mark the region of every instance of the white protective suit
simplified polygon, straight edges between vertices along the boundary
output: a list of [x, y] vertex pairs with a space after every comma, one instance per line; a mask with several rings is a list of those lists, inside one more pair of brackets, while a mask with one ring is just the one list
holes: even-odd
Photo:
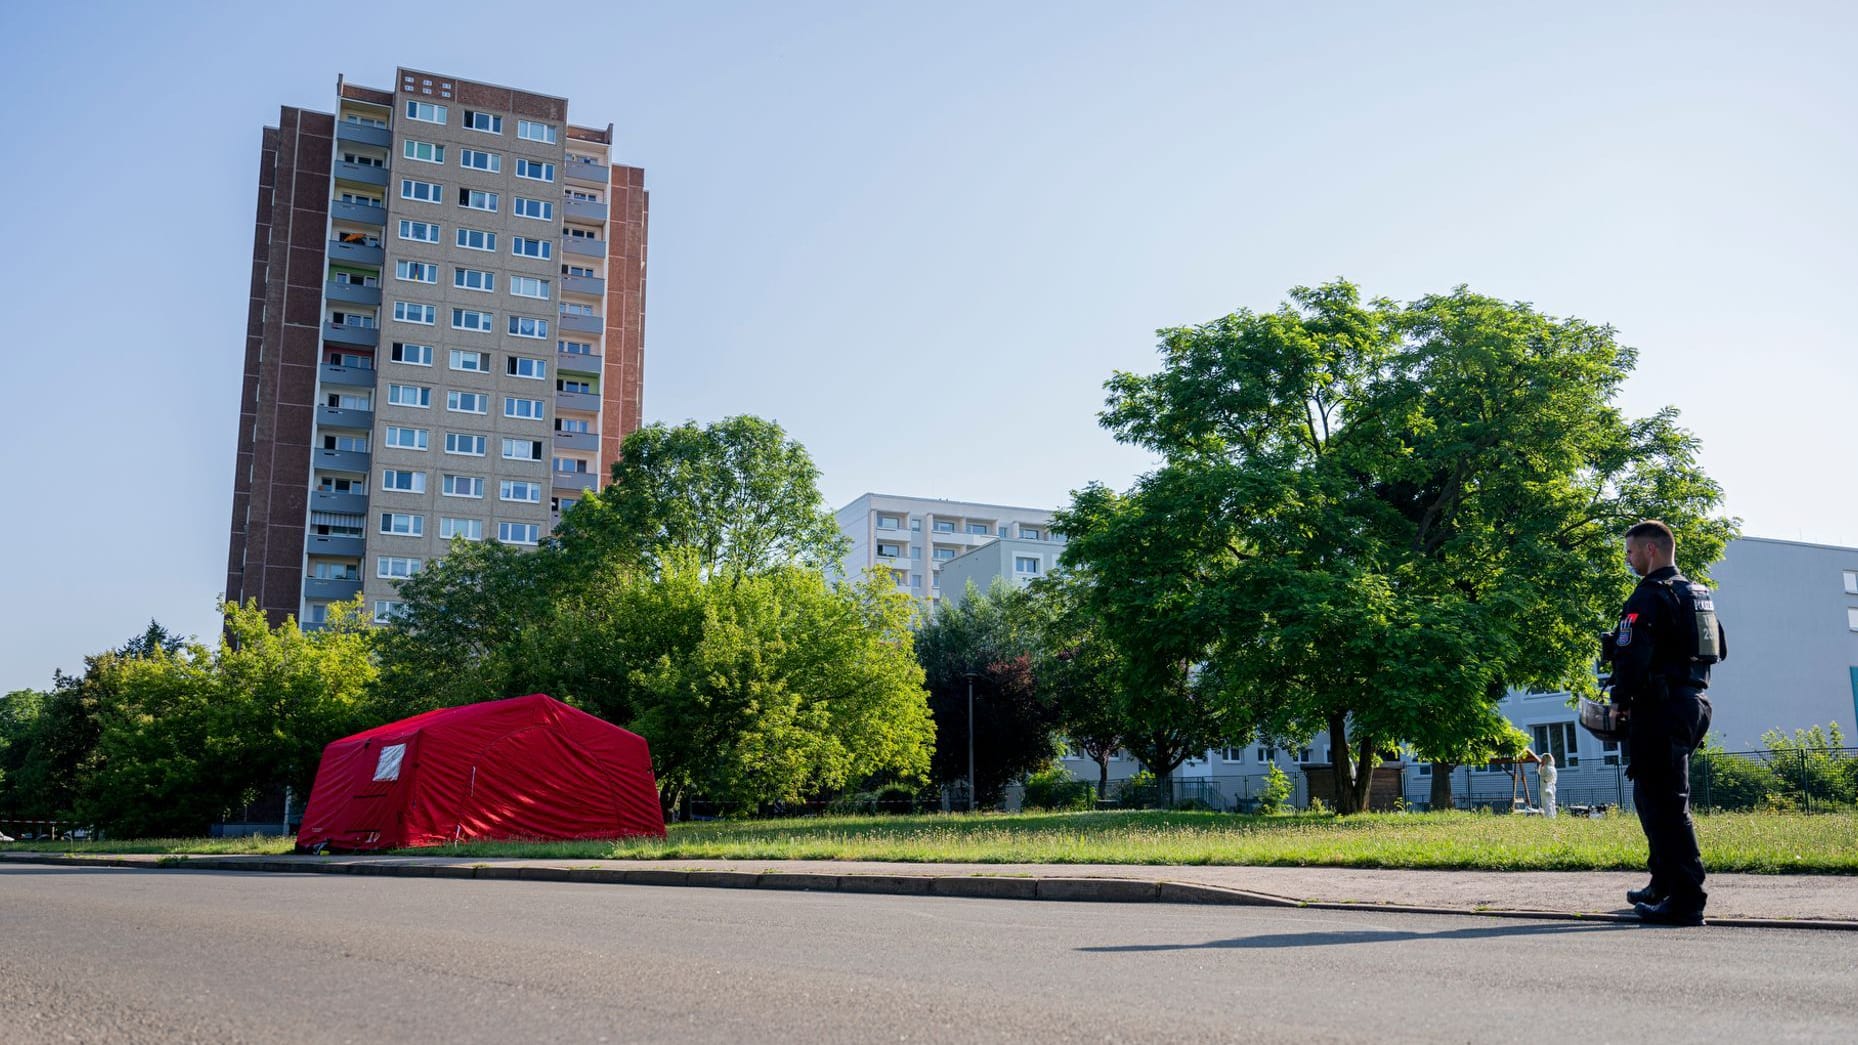
[[1543, 762], [1539, 768], [1539, 780], [1541, 795], [1541, 806], [1545, 816], [1556, 817], [1556, 781], [1558, 774], [1556, 767], [1551, 762]]

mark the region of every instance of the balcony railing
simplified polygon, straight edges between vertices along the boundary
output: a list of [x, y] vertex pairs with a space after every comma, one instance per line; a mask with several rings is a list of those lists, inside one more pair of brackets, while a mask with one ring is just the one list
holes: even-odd
[[326, 343], [371, 347], [379, 345], [379, 328], [325, 322], [323, 329], [323, 338]]
[[598, 449], [599, 437], [597, 433], [589, 432], [556, 432], [554, 436], [554, 446], [559, 450], [593, 451]]
[[605, 241], [583, 237], [571, 236], [563, 236], [563, 249], [565, 253], [597, 258], [605, 257]]
[[330, 204], [330, 215], [332, 219], [380, 226], [384, 226], [386, 218], [386, 207], [381, 205], [340, 200], [332, 200]]
[[391, 132], [386, 128], [354, 123], [339, 119], [336, 125], [336, 139], [340, 141], [386, 148], [391, 146]]
[[602, 370], [602, 357], [598, 354], [571, 353], [557, 351], [557, 370], [598, 375]]
[[311, 496], [311, 511], [350, 514], [366, 514], [368, 503], [367, 495], [361, 493], [342, 493], [329, 491], [313, 490]]
[[316, 578], [312, 576], [304, 579], [304, 595], [305, 599], [340, 601], [351, 599], [360, 593], [362, 584], [359, 579], [351, 580]]
[[561, 290], [565, 293], [594, 296], [603, 296], [605, 291], [605, 280], [598, 277], [569, 275], [561, 278]]
[[305, 552], [310, 555], [346, 558], [360, 558], [365, 552], [364, 538], [357, 536], [330, 536], [311, 534], [306, 537]]
[[565, 179], [602, 186], [607, 186], [609, 178], [610, 166], [596, 160], [580, 157], [570, 153], [566, 155], [561, 168]]
[[598, 475], [594, 471], [578, 472], [556, 470], [552, 472], [554, 488], [562, 490], [577, 491], [592, 489], [597, 485]]
[[318, 405], [316, 419], [319, 427], [370, 430], [373, 424], [374, 414], [372, 410], [352, 408], [341, 408], [324, 405]]
[[371, 458], [368, 452], [322, 449], [315, 449], [313, 453], [312, 464], [314, 468], [327, 471], [366, 475], [370, 468]]
[[605, 223], [608, 217], [608, 205], [602, 202], [565, 198], [564, 203], [564, 216], [569, 219]]
[[590, 315], [563, 311], [559, 316], [559, 329], [565, 332], [599, 334], [603, 332], [604, 326], [603, 319], [597, 315]]
[[371, 368], [344, 366], [336, 364], [324, 363], [320, 368], [322, 384], [330, 385], [373, 388], [376, 383], [376, 371]]
[[337, 161], [333, 166], [333, 176], [338, 181], [348, 181], [358, 184], [374, 186], [385, 186], [388, 181], [388, 172], [386, 168], [365, 164], [360, 164], [343, 161]]
[[378, 286], [368, 286], [331, 280], [325, 282], [325, 299], [331, 302], [379, 306], [382, 301], [382, 289]]
[[593, 393], [558, 391], [556, 397], [556, 405], [558, 409], [562, 409], [589, 412], [597, 412], [600, 408], [600, 397]]
[[346, 242], [332, 239], [327, 250], [327, 257], [332, 261], [373, 266], [378, 267], [383, 263], [384, 252], [381, 246], [358, 242]]

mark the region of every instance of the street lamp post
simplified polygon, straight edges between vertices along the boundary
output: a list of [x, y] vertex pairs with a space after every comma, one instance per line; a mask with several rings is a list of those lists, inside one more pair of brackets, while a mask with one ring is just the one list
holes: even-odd
[[968, 766], [969, 800], [969, 811], [973, 813], [976, 803], [974, 747], [974, 722], [973, 683], [978, 674], [973, 671], [968, 671], [963, 673], [967, 683]]

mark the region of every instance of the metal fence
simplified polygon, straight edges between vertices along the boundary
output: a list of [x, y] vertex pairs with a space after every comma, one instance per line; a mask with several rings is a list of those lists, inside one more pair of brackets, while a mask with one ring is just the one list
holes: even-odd
[[[1858, 809], [1858, 747], [1735, 751], [1701, 750], [1691, 755], [1691, 802], [1694, 809], [1709, 811], [1837, 812]], [[1628, 751], [1625, 765], [1584, 765], [1562, 768], [1557, 787], [1557, 805], [1566, 811], [1600, 807], [1632, 810], [1633, 781], [1626, 776], [1631, 758]], [[1511, 812], [1516, 786], [1508, 769], [1480, 772], [1462, 766], [1453, 772], [1453, 802], [1457, 809], [1486, 809], [1496, 812]], [[1525, 768], [1533, 804], [1540, 805], [1539, 777], [1534, 767]]]
[[77, 821], [0, 815], [0, 833], [17, 841], [83, 840], [96, 834], [90, 826]]

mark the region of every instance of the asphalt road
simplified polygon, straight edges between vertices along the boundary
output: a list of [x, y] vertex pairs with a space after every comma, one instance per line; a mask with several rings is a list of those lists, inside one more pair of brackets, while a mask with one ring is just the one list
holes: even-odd
[[1115, 1041], [1259, 1040], [1266, 1041], [1858, 1041], [1858, 943], [1850, 933], [1716, 928], [1689, 930], [1458, 917], [1148, 904], [1116, 905], [328, 875], [239, 874], [0, 866], [0, 1041], [624, 1042]]

